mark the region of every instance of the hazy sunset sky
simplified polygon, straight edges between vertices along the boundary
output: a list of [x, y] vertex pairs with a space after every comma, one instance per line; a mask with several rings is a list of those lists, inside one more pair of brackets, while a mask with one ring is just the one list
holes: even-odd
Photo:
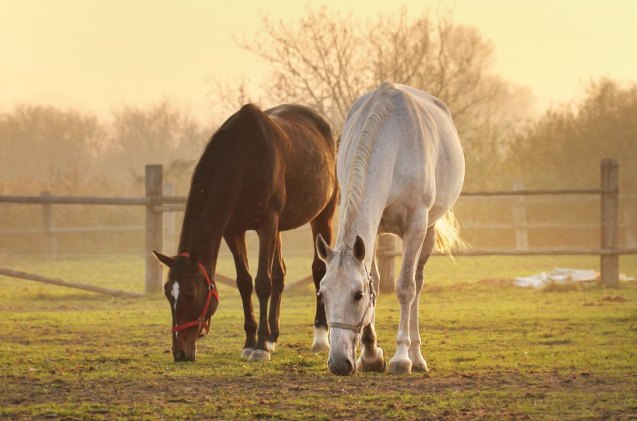
[[623, 81], [637, 81], [637, 1], [629, 0], [586, 1], [582, 0], [488, 0], [420, 1], [326, 0], [306, 2], [295, 0], [244, 1], [82, 0], [0, 0], [0, 111], [8, 111], [17, 103], [43, 103], [90, 110], [102, 116], [126, 104], [144, 106], [165, 97], [187, 107], [201, 120], [213, 115], [214, 99], [211, 95], [210, 77], [231, 78], [244, 75], [256, 85], [265, 72], [265, 65], [253, 56], [237, 47], [234, 38], [252, 34], [259, 29], [262, 16], [290, 19], [305, 14], [307, 4], [315, 8], [325, 4], [328, 9], [363, 17], [398, 11], [403, 4], [411, 14], [418, 15], [424, 10], [446, 10], [452, 12], [452, 21], [476, 26], [484, 37], [492, 41], [495, 49], [495, 69], [509, 81], [526, 86], [535, 94], [539, 108], [577, 98], [589, 79], [606, 76]]

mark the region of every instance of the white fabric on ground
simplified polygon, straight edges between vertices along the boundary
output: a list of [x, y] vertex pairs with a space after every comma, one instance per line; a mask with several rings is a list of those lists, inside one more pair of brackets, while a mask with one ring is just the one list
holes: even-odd
[[565, 268], [556, 268], [549, 272], [544, 272], [524, 277], [518, 277], [514, 278], [514, 284], [523, 287], [528, 287], [541, 288], [552, 282], [558, 283], [596, 281], [599, 275], [593, 270], [588, 270]]

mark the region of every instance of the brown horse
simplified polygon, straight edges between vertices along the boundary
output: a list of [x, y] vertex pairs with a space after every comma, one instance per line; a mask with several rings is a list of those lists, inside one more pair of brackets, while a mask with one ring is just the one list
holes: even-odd
[[[331, 225], [337, 198], [337, 186], [335, 172], [335, 145], [331, 126], [315, 111], [300, 105], [281, 105], [264, 112], [249, 103], [228, 119], [212, 137], [194, 171], [181, 233], [178, 256], [170, 257], [154, 252], [159, 260], [170, 267], [164, 292], [171, 306], [173, 327], [172, 352], [175, 361], [195, 361], [197, 338], [207, 333], [211, 317], [217, 309], [219, 299], [214, 279], [219, 248], [223, 237], [233, 255], [237, 274], [236, 282], [243, 302], [246, 338], [242, 358], [254, 360], [269, 360], [279, 334], [279, 313], [286, 269], [282, 255], [280, 231], [290, 230], [310, 222], [314, 239], [320, 233], [329, 244], [332, 232]], [[254, 317], [251, 297], [253, 286], [248, 267], [245, 234], [246, 230], [255, 230], [259, 238], [258, 268], [254, 286], [259, 302], [259, 325]], [[323, 302], [317, 297], [316, 308], [314, 350], [327, 348], [327, 326]], [[325, 272], [325, 265], [314, 252], [312, 272], [316, 289]]]

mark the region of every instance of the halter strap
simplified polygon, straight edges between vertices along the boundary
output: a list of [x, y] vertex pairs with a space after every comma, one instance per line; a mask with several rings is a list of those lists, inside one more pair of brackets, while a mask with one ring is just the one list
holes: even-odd
[[[208, 334], [210, 326], [210, 317], [206, 318], [206, 315], [213, 295], [219, 303], [219, 296], [218, 291], [214, 282], [210, 277], [202, 263], [198, 262], [198, 269], [208, 285], [208, 293], [204, 307], [200, 316], [194, 320], [183, 324], [174, 326], [172, 329], [172, 333], [178, 332], [198, 325], [199, 336], [201, 337]], [[182, 252], [178, 256], [190, 257], [189, 252]]]
[[332, 328], [336, 328], [345, 329], [353, 331], [358, 334], [361, 334], [363, 329], [365, 325], [365, 320], [370, 310], [375, 306], [377, 294], [374, 290], [373, 285], [372, 278], [370, 273], [367, 268], [363, 263], [365, 269], [368, 281], [368, 286], [370, 293], [370, 300], [368, 305], [359, 323], [355, 324], [346, 323], [338, 322], [328, 322], [328, 327]]

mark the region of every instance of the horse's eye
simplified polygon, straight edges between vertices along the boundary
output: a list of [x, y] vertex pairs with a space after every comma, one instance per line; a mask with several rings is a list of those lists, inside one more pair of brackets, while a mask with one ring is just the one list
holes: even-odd
[[363, 297], [363, 292], [361, 291], [357, 291], [354, 295], [354, 300], [356, 301], [360, 301]]

